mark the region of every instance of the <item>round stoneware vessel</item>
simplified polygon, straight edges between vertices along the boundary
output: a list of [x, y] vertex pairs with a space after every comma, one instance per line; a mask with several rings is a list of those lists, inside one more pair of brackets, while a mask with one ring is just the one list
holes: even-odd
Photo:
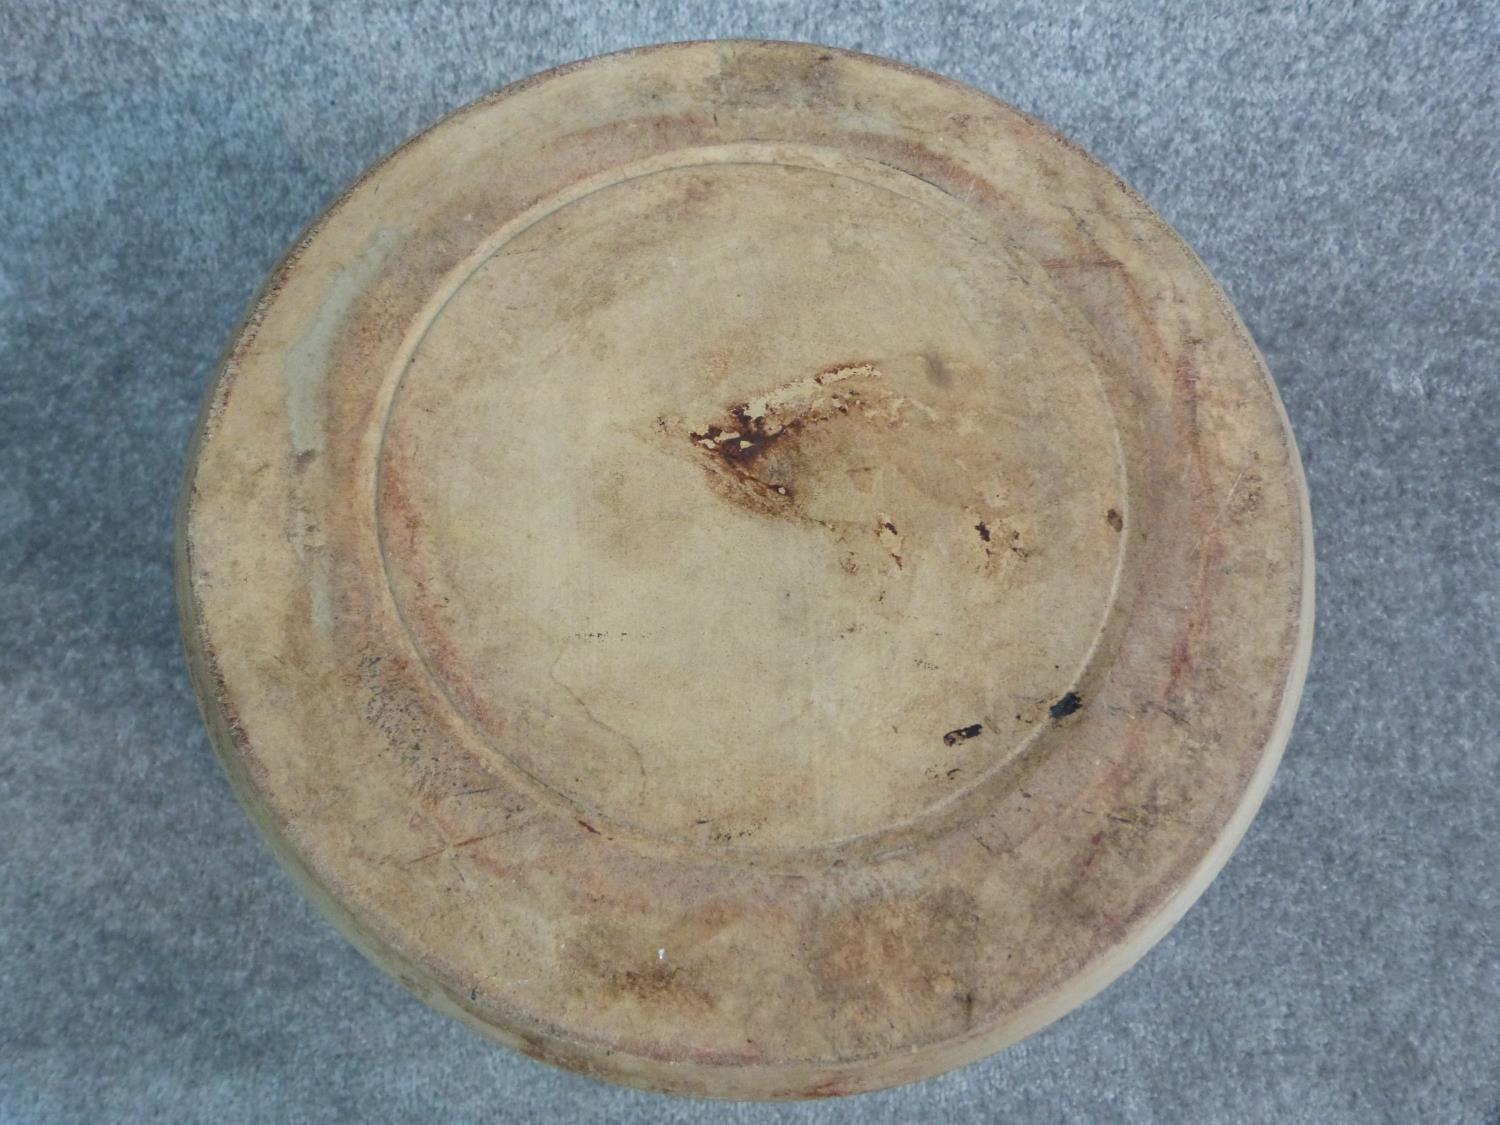
[[909, 1082], [990, 1054], [1080, 1004], [1142, 955], [1202, 891], [1248, 826], [1287, 739], [1307, 661], [1312, 617], [1311, 527], [1299, 459], [1272, 381], [1226, 298], [1185, 244], [1117, 177], [1038, 122], [972, 89], [880, 59], [810, 45], [726, 41], [644, 49], [556, 69], [462, 109], [376, 166], [314, 224], [269, 280], [224, 360], [198, 426], [180, 516], [178, 582], [190, 667], [213, 740], [239, 796], [281, 860], [359, 948], [429, 1003], [531, 1056], [618, 1082], [687, 1094], [760, 1098], [820, 1097]]

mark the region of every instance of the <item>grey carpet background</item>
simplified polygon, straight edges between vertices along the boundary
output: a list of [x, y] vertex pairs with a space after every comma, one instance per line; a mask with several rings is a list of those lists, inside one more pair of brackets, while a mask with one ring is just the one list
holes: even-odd
[[[1152, 9], [1137, 5], [689, 2], [567, 1], [506, 7], [415, 2], [357, 4], [0, 1], [0, 1121], [499, 1121], [1500, 1122], [1500, 256], [1500, 11], [1494, 3], [1249, 3]], [[733, 35], [810, 39], [882, 53], [957, 77], [1039, 114], [1120, 171], [1188, 238], [1228, 288], [1277, 376], [1307, 462], [1318, 534], [1319, 634], [1303, 710], [1281, 773], [1243, 848], [1178, 929], [1118, 984], [1041, 1035], [988, 1062], [918, 1086], [838, 1103], [795, 1106], [710, 1105], [613, 1089], [504, 1053], [429, 1012], [366, 964], [292, 890], [235, 805], [201, 730], [177, 643], [168, 549], [184, 445], [218, 352], [264, 274], [297, 233], [357, 172], [423, 125], [490, 88], [573, 58], [650, 41]]]

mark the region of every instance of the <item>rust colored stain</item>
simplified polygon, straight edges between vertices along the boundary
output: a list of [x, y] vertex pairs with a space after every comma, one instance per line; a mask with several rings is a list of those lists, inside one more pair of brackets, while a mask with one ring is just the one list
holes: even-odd
[[[876, 379], [880, 375], [872, 362], [858, 359], [824, 366], [808, 378], [785, 383], [762, 400], [743, 401], [729, 407], [720, 418], [684, 433], [696, 456], [718, 476], [739, 486], [725, 494], [732, 500], [764, 514], [791, 515], [795, 510], [797, 465], [802, 442], [812, 429], [851, 417], [868, 399], [856, 386], [843, 384]], [[777, 402], [776, 395], [795, 388], [803, 392], [793, 400]]]
[[[1167, 680], [1161, 695], [1170, 703], [1180, 702], [1179, 686], [1201, 655], [1198, 650], [1208, 629], [1208, 608], [1213, 599], [1215, 580], [1223, 550], [1221, 525], [1210, 502], [1197, 505], [1193, 516], [1201, 544], [1190, 613], [1172, 655]], [[1203, 341], [1190, 336], [1186, 338], [1174, 364], [1174, 382], [1178, 392], [1179, 424], [1188, 447], [1194, 472], [1193, 490], [1206, 498], [1206, 484], [1213, 476], [1200, 425], [1199, 374], [1196, 353]]]
[[845, 1079], [838, 1077], [831, 1077], [804, 1089], [796, 1095], [800, 1098], [810, 1100], [824, 1099], [843, 1096], [851, 1092], [854, 1088], [848, 1085]]
[[711, 424], [702, 432], [691, 432], [689, 437], [725, 463], [731, 470], [745, 479], [753, 479], [765, 487], [785, 493], [784, 487], [754, 477], [753, 468], [775, 445], [796, 433], [806, 422], [801, 418], [793, 418], [773, 431], [768, 429], [766, 417], [749, 417], [745, 403], [730, 410], [731, 421], [726, 425]]

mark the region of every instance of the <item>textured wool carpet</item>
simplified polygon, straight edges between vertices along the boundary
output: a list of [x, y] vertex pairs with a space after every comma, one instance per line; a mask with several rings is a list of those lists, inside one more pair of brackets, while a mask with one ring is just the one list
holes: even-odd
[[[1137, 4], [681, 3], [564, 0], [542, 5], [66, 2], [4, 1], [0, 24], [0, 1120], [9, 1121], [833, 1121], [1500, 1122], [1500, 206], [1500, 9], [1492, 3], [1244, 3], [1149, 10]], [[178, 647], [170, 574], [171, 512], [188, 434], [218, 351], [277, 255], [352, 176], [421, 126], [486, 90], [565, 60], [645, 42], [734, 35], [817, 40], [893, 56], [959, 78], [1040, 115], [1116, 168], [1176, 225], [1226, 285], [1277, 376], [1308, 467], [1318, 536], [1319, 632], [1303, 710], [1278, 780], [1241, 850], [1185, 921], [1130, 974], [1048, 1031], [992, 1060], [916, 1087], [815, 1106], [714, 1105], [611, 1089], [499, 1050], [427, 1010], [363, 961], [293, 890], [234, 803], [201, 729]]]

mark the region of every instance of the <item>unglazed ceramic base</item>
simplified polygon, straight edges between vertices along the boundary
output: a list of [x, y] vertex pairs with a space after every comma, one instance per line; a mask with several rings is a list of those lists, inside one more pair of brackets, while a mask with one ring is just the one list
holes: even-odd
[[730, 42], [647, 49], [552, 71], [458, 112], [378, 166], [324, 216], [274, 274], [221, 369], [198, 431], [180, 523], [179, 585], [191, 668], [218, 751], [251, 815], [304, 887], [360, 947], [430, 1003], [537, 1057], [620, 1082], [717, 1097], [797, 1097], [849, 1092], [917, 1079], [995, 1051], [1080, 1003], [1144, 952], [1202, 890], [1247, 826], [1286, 740], [1307, 659], [1311, 619], [1310, 527], [1299, 462], [1271, 380], [1225, 298], [1177, 236], [1109, 172], [1032, 120], [972, 90], [877, 59], [805, 45]]

